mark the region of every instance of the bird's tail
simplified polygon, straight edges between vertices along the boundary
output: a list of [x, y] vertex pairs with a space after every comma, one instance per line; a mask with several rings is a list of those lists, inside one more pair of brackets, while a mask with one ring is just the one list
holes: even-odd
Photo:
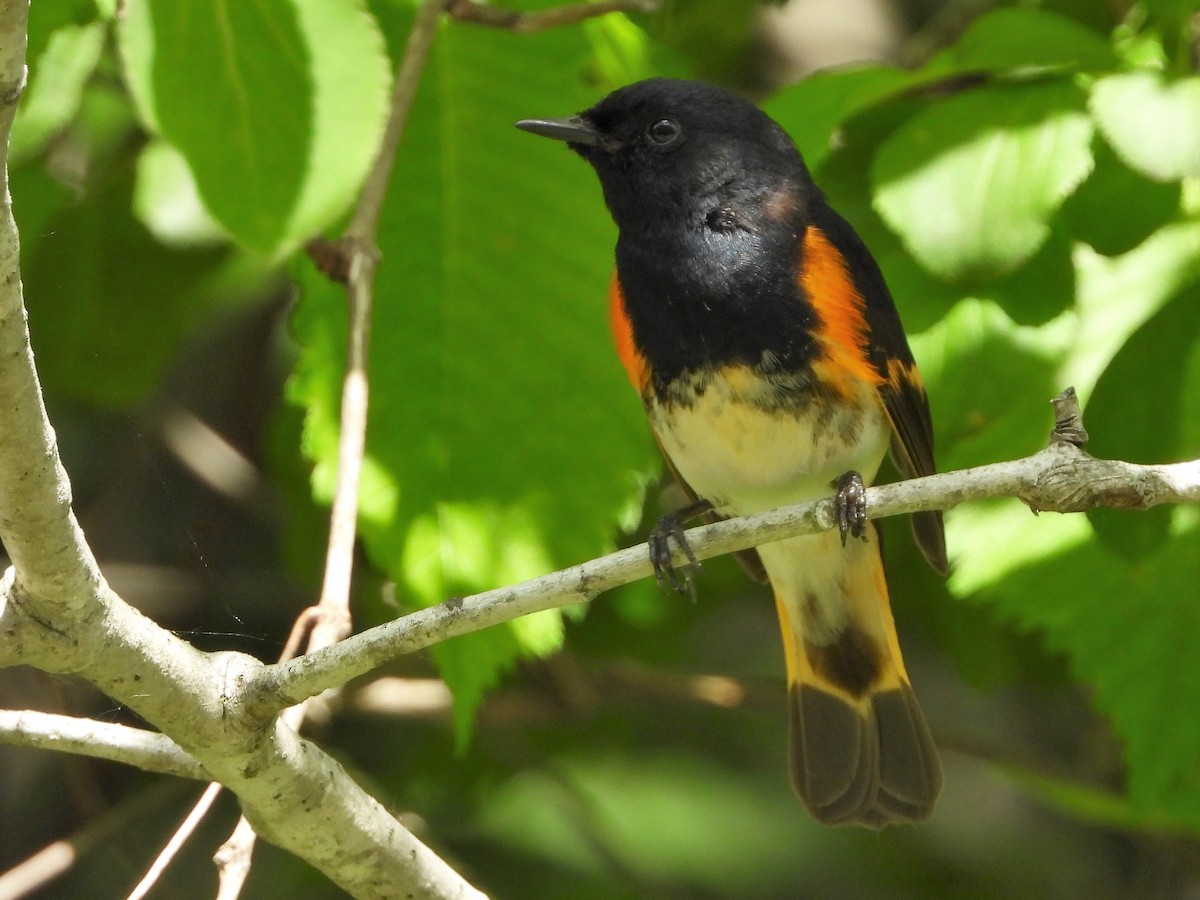
[[[931, 814], [943, 780], [937, 751], [906, 674], [892, 617], [878, 542], [873, 533], [869, 544], [858, 544], [855, 564], [844, 567], [836, 598], [820, 598], [807, 593], [794, 598], [775, 592], [788, 667], [790, 715], [790, 768], [793, 788], [815, 819], [827, 824], [857, 824], [872, 827], [923, 820]], [[845, 610], [831, 629], [821, 609]]]

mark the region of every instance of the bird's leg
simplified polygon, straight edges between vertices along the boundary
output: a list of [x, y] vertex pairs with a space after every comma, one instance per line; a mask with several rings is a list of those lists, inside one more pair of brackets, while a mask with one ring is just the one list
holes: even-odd
[[852, 470], [847, 472], [832, 483], [836, 489], [835, 500], [835, 509], [842, 545], [845, 546], [849, 535], [867, 541], [867, 508], [865, 494], [865, 487], [861, 474]]
[[[667, 583], [677, 594], [687, 593], [694, 603], [696, 595], [693, 573], [700, 565], [687, 541], [683, 526], [684, 522], [713, 509], [712, 504], [704, 500], [698, 500], [678, 510], [662, 517], [648, 535], [649, 555], [660, 590], [665, 590]], [[678, 546], [689, 560], [682, 572], [672, 563], [672, 541]]]

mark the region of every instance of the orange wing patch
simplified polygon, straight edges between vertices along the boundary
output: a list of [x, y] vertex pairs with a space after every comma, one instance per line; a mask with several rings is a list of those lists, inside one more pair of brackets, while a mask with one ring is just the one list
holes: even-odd
[[888, 376], [887, 381], [893, 385], [898, 386], [909, 384], [922, 391], [924, 390], [923, 383], [919, 372], [915, 364], [909, 364], [893, 358], [888, 360]]
[[639, 393], [643, 393], [649, 382], [649, 369], [646, 361], [639, 351], [634, 340], [631, 324], [626, 313], [624, 297], [615, 269], [610, 284], [609, 301], [610, 323], [619, 357], [633, 386]]
[[808, 226], [803, 241], [803, 255], [800, 281], [807, 297], [821, 320], [815, 334], [828, 354], [828, 359], [817, 363], [814, 368], [843, 395], [851, 395], [856, 383], [882, 384], [884, 379], [868, 358], [868, 325], [865, 318], [865, 302], [855, 287], [843, 256], [818, 227]]

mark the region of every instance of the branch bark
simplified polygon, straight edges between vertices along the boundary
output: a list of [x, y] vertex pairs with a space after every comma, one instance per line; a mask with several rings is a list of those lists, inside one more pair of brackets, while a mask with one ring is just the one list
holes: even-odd
[[[472, 632], [537, 611], [589, 601], [602, 592], [652, 574], [646, 543], [512, 586], [447, 601], [357, 634], [335, 645], [275, 666], [257, 666], [230, 688], [226, 698], [229, 712], [253, 721], [265, 721], [276, 711], [365, 673], [394, 658], [448, 638]], [[1151, 466], [1093, 458], [1070, 443], [1056, 441], [1044, 450], [1026, 458], [869, 488], [867, 492], [868, 515], [875, 519], [933, 509], [949, 509], [966, 501], [1016, 497], [1036, 512], [1074, 513], [1100, 507], [1142, 509], [1165, 503], [1200, 502], [1200, 460], [1168, 465]], [[833, 500], [823, 499], [691, 529], [686, 536], [698, 560], [773, 541], [835, 528]], [[106, 753], [60, 743], [57, 748], [109, 757]], [[0, 737], [4, 742], [34, 744], [32, 737]], [[0, 735], [12, 725], [0, 716]], [[134, 765], [143, 765], [135, 754], [124, 759]], [[674, 562], [681, 565], [687, 560], [677, 551]], [[151, 758], [145, 767], [157, 771]]]
[[211, 779], [209, 773], [192, 757], [165, 735], [141, 729], [83, 718], [26, 710], [0, 710], [0, 744], [62, 751], [130, 765], [146, 771], [192, 779]]
[[[367, 672], [396, 657], [447, 639], [535, 612], [585, 602], [602, 592], [652, 574], [646, 543], [516, 585], [446, 601], [360, 633], [332, 647], [281, 664], [257, 670], [248, 686], [247, 707], [256, 716], [281, 708]], [[1150, 466], [1094, 458], [1069, 443], [1055, 443], [1031, 457], [870, 488], [867, 492], [868, 516], [880, 518], [934, 509], [949, 509], [969, 500], [1014, 497], [1024, 501], [1033, 511], [1080, 512], [1099, 507], [1140, 509], [1163, 503], [1200, 501], [1200, 460], [1172, 465]], [[691, 529], [686, 534], [696, 558], [704, 559], [769, 542], [830, 529], [835, 525], [833, 500], [825, 499]], [[673, 562], [683, 566], [687, 559], [677, 550]]]

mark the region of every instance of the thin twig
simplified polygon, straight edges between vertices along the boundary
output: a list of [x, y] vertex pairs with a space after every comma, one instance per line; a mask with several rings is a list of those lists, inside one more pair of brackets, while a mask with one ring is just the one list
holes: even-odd
[[[534, 612], [585, 602], [602, 592], [652, 574], [647, 547], [643, 544], [516, 585], [446, 601], [352, 636], [336, 646], [257, 671], [246, 702], [256, 711], [293, 703], [365, 673], [391, 659], [454, 636], [472, 632]], [[1093, 458], [1069, 443], [1057, 443], [1027, 458], [869, 488], [867, 494], [868, 516], [878, 518], [936, 509], [949, 509], [969, 500], [1015, 496], [1037, 511], [1078, 512], [1097, 507], [1142, 508], [1163, 503], [1200, 501], [1200, 460], [1165, 466], [1147, 466]], [[704, 559], [761, 544], [831, 529], [835, 523], [832, 499], [824, 499], [690, 529], [686, 536], [697, 558]], [[684, 564], [682, 552], [676, 551], [675, 564]]]
[[142, 900], [155, 884], [166, 868], [207, 814], [222, 789], [220, 783], [214, 782], [208, 785], [184, 820], [155, 859], [143, 877], [129, 894], [127, 900]]
[[128, 832], [131, 826], [152, 817], [170, 801], [174, 800], [184, 785], [178, 782], [162, 780], [111, 807], [101, 815], [88, 822], [68, 837], [52, 842], [0, 875], [0, 900], [17, 900], [43, 888], [69, 871], [77, 861], [99, 846], [110, 846]]
[[218, 849], [212, 858], [218, 872], [219, 886], [216, 900], [237, 900], [249, 875], [253, 848], [257, 837], [252, 827], [246, 818], [242, 815], [230, 836]]
[[440, 18], [447, 0], [425, 0], [418, 11], [401, 60], [396, 72], [389, 117], [376, 159], [365, 181], [355, 213], [346, 233], [360, 239], [368, 237], [373, 240], [387, 192], [396, 153], [406, 126], [411, 107], [435, 37]]
[[348, 635], [351, 629], [349, 599], [356, 534], [359, 486], [364, 449], [368, 406], [367, 366], [374, 280], [379, 254], [375, 244], [378, 223], [389, 185], [395, 157], [437, 29], [446, 0], [425, 0], [418, 12], [396, 75], [389, 117], [376, 157], [361, 192], [356, 210], [342, 241], [350, 254], [347, 285], [349, 313], [346, 375], [343, 382], [337, 474], [323, 582], [318, 607], [320, 615], [309, 636], [309, 649], [326, 646]]
[[601, 16], [616, 12], [631, 13], [654, 13], [659, 7], [659, 0], [600, 0], [596, 2], [573, 3], [540, 11], [522, 12], [489, 5], [471, 0], [448, 0], [446, 11], [454, 19], [473, 24], [510, 30], [522, 34], [530, 34], [549, 29], [578, 23], [590, 18]]
[[[350, 603], [360, 481], [368, 414], [368, 354], [374, 279], [379, 257], [376, 241], [378, 222], [389, 186], [394, 160], [438, 26], [446, 0], [427, 0], [419, 9], [396, 73], [389, 116], [376, 157], [362, 189], [356, 210], [341, 244], [350, 253], [345, 272], [349, 314], [346, 371], [343, 382], [336, 484], [330, 519], [330, 530], [320, 600], [298, 617], [280, 660], [293, 658], [307, 629], [307, 653], [327, 647], [345, 638], [352, 630]], [[213, 858], [218, 868], [221, 900], [237, 900], [249, 873], [256, 835], [244, 815]], [[298, 733], [315, 697], [310, 697], [283, 712], [283, 722]]]

